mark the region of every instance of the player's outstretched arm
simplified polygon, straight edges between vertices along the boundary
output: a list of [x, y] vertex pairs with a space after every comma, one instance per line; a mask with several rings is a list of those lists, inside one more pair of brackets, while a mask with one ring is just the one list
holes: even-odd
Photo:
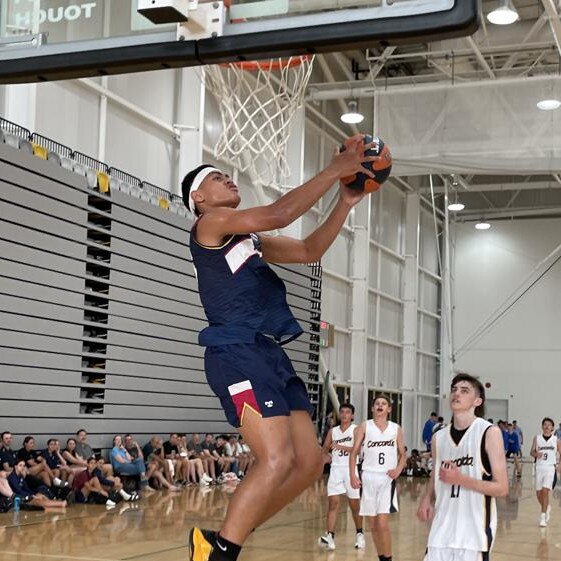
[[360, 172], [373, 178], [373, 173], [364, 167], [364, 163], [374, 161], [380, 158], [373, 156], [365, 156], [364, 152], [373, 146], [373, 144], [364, 144], [364, 135], [356, 135], [347, 141], [345, 151], [335, 155], [329, 165], [311, 180], [292, 190], [271, 204], [242, 210], [225, 207], [214, 208], [204, 213], [199, 222], [198, 231], [201, 243], [209, 243], [205, 240], [220, 240], [227, 235], [236, 234], [247, 234], [257, 232], [264, 232], [286, 227], [308, 211], [339, 179]]
[[261, 237], [263, 257], [266, 261], [274, 263], [310, 263], [320, 260], [337, 236], [344, 224], [351, 209], [364, 197], [364, 193], [349, 188], [341, 184], [340, 189], [339, 199], [328, 218], [304, 240], [300, 240], [284, 236], [271, 237], [266, 235]]
[[436, 496], [435, 494], [436, 450], [436, 439], [433, 435], [431, 446], [431, 454], [433, 466], [428, 484], [419, 504], [417, 512], [417, 516], [421, 521], [426, 522], [432, 519], [434, 515], [434, 504]]
[[363, 421], [354, 431], [354, 442], [353, 447], [349, 455], [349, 462], [350, 480], [352, 488], [359, 489], [361, 485], [360, 479], [356, 476], [356, 468], [357, 460], [365, 437], [366, 425]]
[[476, 479], [462, 473], [455, 463], [450, 463], [440, 468], [439, 472], [439, 476], [442, 481], [451, 485], [455, 485], [476, 491], [484, 495], [496, 497], [506, 496], [508, 493], [508, 480], [506, 463], [503, 440], [500, 428], [493, 426], [487, 430], [485, 438], [485, 449], [489, 458], [492, 474], [492, 480], [488, 481]]

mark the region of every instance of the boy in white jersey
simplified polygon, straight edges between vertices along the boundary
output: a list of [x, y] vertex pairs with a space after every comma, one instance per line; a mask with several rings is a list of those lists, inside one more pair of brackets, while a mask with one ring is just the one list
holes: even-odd
[[457, 374], [452, 381], [450, 395], [450, 405], [453, 416], [451, 424], [434, 435], [432, 441], [433, 472], [417, 513], [420, 520], [427, 521], [434, 517], [429, 535], [427, 552], [424, 561], [488, 561], [496, 530], [496, 510], [495, 497], [506, 496], [508, 492], [508, 482], [502, 435], [499, 429], [483, 419], [485, 395], [481, 382], [469, 374]]
[[[327, 530], [325, 534], [319, 538], [319, 544], [330, 550], [335, 550], [334, 536], [341, 495], [346, 494], [348, 499], [356, 529], [356, 536], [355, 549], [364, 549], [365, 542], [359, 510], [360, 491], [351, 486], [349, 471], [349, 456], [352, 450], [354, 441], [354, 431], [357, 427], [353, 422], [355, 407], [349, 403], [343, 403], [339, 409], [340, 425], [333, 427], [326, 436], [323, 446], [324, 453], [331, 453], [331, 468], [327, 486], [328, 501]], [[355, 473], [358, 474], [355, 461]]]
[[537, 498], [541, 507], [541, 511], [539, 523], [539, 527], [546, 527], [548, 523], [550, 516], [549, 494], [556, 484], [556, 466], [558, 459], [558, 454], [561, 454], [561, 446], [557, 437], [553, 434], [554, 422], [551, 418], [545, 417], [542, 422], [542, 433], [535, 436], [533, 440], [530, 455], [535, 458], [535, 485]]
[[[380, 561], [392, 561], [391, 533], [389, 523], [389, 514], [397, 511], [396, 479], [405, 468], [406, 456], [402, 430], [400, 426], [388, 420], [392, 408], [388, 395], [380, 394], [375, 399], [372, 405], [373, 419], [364, 422], [356, 429], [353, 448], [349, 458], [349, 468], [352, 488], [359, 489], [362, 485], [362, 494], [360, 502], [360, 515], [369, 517], [371, 531]], [[363, 445], [362, 484], [355, 471], [356, 461]]]

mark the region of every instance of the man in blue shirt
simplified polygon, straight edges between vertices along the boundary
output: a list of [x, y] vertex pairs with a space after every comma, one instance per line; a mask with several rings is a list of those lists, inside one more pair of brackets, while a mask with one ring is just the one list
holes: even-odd
[[521, 478], [521, 472], [522, 468], [521, 463], [521, 447], [519, 437], [514, 428], [513, 423], [508, 423], [507, 427], [507, 438], [506, 457], [510, 459], [511, 458], [513, 459], [515, 467], [515, 473], [518, 478]]
[[434, 426], [438, 423], [438, 416], [436, 412], [431, 412], [429, 419], [425, 423], [422, 433], [422, 440], [426, 447], [427, 451], [431, 451], [431, 444]]
[[241, 201], [237, 187], [228, 175], [210, 165], [202, 165], [187, 174], [182, 183], [183, 202], [198, 218], [191, 230], [190, 247], [199, 287], [199, 293], [209, 324], [199, 335], [199, 343], [205, 347], [205, 370], [208, 383], [220, 400], [230, 424], [238, 429], [258, 460], [230, 501], [225, 521], [218, 533], [193, 527], [190, 534], [190, 558], [199, 561], [236, 561], [243, 544], [251, 532], [283, 508], [319, 477], [323, 469], [323, 459], [309, 414], [311, 407], [305, 384], [296, 374], [286, 354], [279, 345], [298, 337], [303, 331], [287, 305], [285, 285], [267, 263], [311, 263], [319, 260], [336, 238], [353, 208], [365, 194], [341, 185], [338, 201], [329, 217], [304, 240], [258, 234], [286, 227], [306, 213], [337, 181], [360, 172], [374, 177], [362, 164], [380, 159], [364, 155], [374, 144], [364, 144], [364, 135], [356, 135], [345, 143], [346, 149], [335, 156], [327, 168], [302, 186], [293, 189], [270, 205], [238, 210]]

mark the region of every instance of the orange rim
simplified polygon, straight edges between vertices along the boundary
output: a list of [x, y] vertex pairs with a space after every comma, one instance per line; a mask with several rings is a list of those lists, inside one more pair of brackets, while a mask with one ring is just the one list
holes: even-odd
[[260, 61], [242, 61], [222, 64], [221, 66], [234, 66], [243, 70], [249, 71], [264, 70], [274, 71], [298, 66], [308, 61], [312, 58], [312, 55], [301, 55], [303, 56], [292, 57], [289, 59], [276, 59]]

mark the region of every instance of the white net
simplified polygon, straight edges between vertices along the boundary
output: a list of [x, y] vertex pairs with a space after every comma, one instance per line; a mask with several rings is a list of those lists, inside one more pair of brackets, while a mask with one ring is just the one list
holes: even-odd
[[291, 121], [297, 109], [302, 103], [313, 65], [313, 56], [301, 56], [284, 59], [275, 59], [265, 62], [239, 63], [209, 66], [205, 73], [205, 85], [218, 101], [223, 129], [214, 150], [215, 158], [227, 158], [243, 172], [249, 171], [253, 180], [266, 184], [281, 184], [290, 174], [286, 151]]
[[561, 99], [561, 78], [557, 75], [522, 79], [491, 80], [452, 85], [418, 86], [377, 92], [376, 132], [391, 146], [394, 164], [393, 171], [394, 175], [411, 175], [428, 173], [509, 174], [558, 173], [561, 169], [561, 111], [540, 111], [536, 106], [537, 101], [554, 98]]

